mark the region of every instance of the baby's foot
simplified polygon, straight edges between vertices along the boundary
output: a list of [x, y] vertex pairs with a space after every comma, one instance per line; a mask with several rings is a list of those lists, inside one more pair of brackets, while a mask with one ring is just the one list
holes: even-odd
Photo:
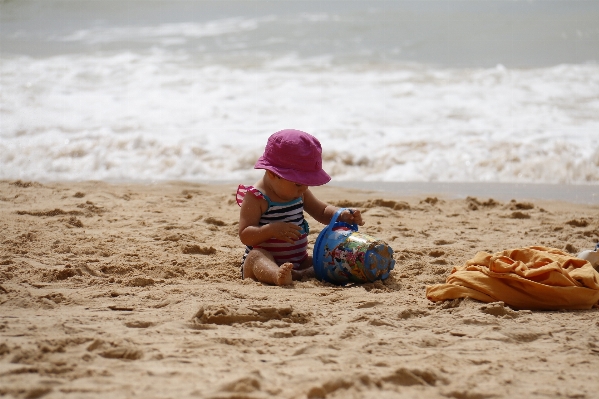
[[293, 264], [291, 263], [283, 263], [279, 268], [277, 272], [275, 284], [279, 286], [292, 284], [292, 276]]

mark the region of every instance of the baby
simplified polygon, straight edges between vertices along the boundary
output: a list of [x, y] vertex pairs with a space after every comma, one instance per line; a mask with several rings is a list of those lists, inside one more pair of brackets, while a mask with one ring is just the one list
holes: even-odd
[[[242, 278], [251, 278], [267, 284], [290, 285], [292, 281], [314, 276], [312, 258], [307, 251], [309, 227], [303, 213], [304, 210], [318, 222], [328, 224], [338, 208], [321, 201], [314, 196], [308, 187], [323, 185], [330, 181], [330, 177], [322, 168], [322, 149], [319, 141], [310, 134], [297, 130], [288, 129], [277, 132], [269, 137], [264, 153], [255, 164], [254, 169], [264, 169], [265, 173], [254, 186], [239, 185], [237, 193], [237, 201], [240, 206], [239, 236], [246, 249], [242, 263]], [[364, 225], [360, 211], [352, 209], [341, 214], [338, 220], [352, 224]]]

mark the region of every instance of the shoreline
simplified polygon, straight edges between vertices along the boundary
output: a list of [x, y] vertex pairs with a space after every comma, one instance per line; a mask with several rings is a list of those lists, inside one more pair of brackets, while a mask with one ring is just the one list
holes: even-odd
[[562, 201], [585, 204], [599, 204], [599, 184], [592, 185], [568, 184], [527, 183], [473, 182], [379, 182], [357, 181], [336, 181], [328, 184], [335, 186], [394, 193], [394, 194], [409, 195], [437, 194], [453, 198], [465, 198], [469, 196], [484, 197], [506, 200], [539, 200]]
[[[513, 200], [529, 200], [562, 201], [580, 204], [595, 205], [599, 204], [599, 184], [571, 184], [484, 182], [425, 182], [401, 181], [397, 182], [379, 181], [349, 181], [333, 179], [323, 187], [334, 187], [355, 189], [367, 192], [389, 193], [395, 196], [404, 196], [409, 197], [427, 195], [438, 195], [445, 198], [462, 199], [469, 197], [493, 198], [505, 201]], [[17, 182], [47, 184], [72, 184], [101, 183], [113, 185], [128, 185], [155, 186], [175, 184], [180, 185], [197, 185], [230, 186], [235, 187], [239, 184], [252, 184], [252, 181], [236, 180], [200, 180], [196, 181], [174, 180], [147, 181], [143, 180], [78, 180], [74, 181], [64, 180], [38, 180], [0, 179], [0, 183], [12, 183]]]

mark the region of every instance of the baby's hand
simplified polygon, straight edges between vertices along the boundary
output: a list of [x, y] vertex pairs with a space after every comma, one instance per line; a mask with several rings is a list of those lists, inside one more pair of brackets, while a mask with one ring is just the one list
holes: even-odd
[[365, 224], [364, 223], [362, 219], [360, 210], [354, 209], [350, 209], [343, 211], [338, 219], [338, 220], [350, 224], [356, 224], [361, 226]]
[[271, 237], [293, 244], [301, 235], [301, 227], [296, 225], [292, 223], [280, 222], [275, 222], [268, 225], [272, 232]]

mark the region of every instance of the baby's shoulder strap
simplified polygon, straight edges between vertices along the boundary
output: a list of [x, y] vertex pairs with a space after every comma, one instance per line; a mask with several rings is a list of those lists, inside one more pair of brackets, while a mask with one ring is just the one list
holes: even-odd
[[264, 199], [268, 202], [269, 202], [267, 197], [261, 192], [253, 186], [251, 186], [239, 185], [237, 190], [236, 197], [236, 201], [240, 207], [246, 194], [249, 193], [253, 194], [256, 197], [260, 199]]

